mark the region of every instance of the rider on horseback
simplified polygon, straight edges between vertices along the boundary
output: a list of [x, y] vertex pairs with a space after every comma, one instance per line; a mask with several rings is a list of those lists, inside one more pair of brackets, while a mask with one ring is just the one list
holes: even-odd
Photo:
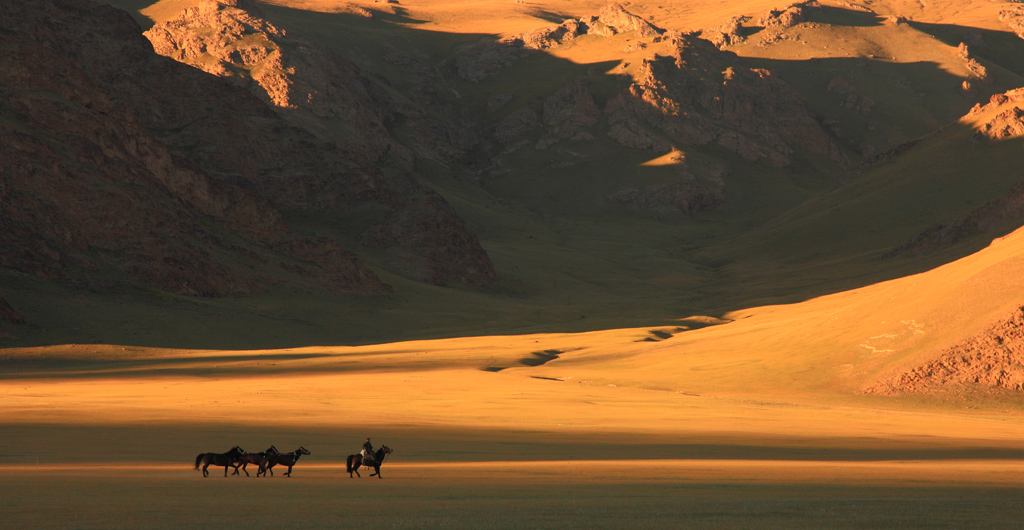
[[361, 452], [360, 452], [363, 458], [363, 461], [367, 463], [374, 461], [374, 454], [372, 445], [369, 436], [364, 443]]

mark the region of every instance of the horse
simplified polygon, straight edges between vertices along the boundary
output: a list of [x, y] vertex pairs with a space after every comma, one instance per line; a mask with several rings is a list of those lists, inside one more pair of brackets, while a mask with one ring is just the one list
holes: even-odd
[[300, 445], [300, 448], [290, 453], [267, 453], [266, 458], [261, 465], [260, 470], [265, 476], [268, 470], [273, 477], [272, 467], [279, 464], [288, 466], [288, 470], [284, 475], [290, 477], [293, 467], [302, 455], [309, 455], [312, 453]]
[[194, 470], [199, 470], [200, 464], [203, 464], [202, 471], [204, 477], [208, 477], [209, 473], [207, 469], [210, 465], [221, 466], [225, 467], [225, 478], [227, 475], [228, 467], [234, 467], [237, 475], [238, 463], [247, 453], [237, 445], [227, 452], [222, 454], [214, 453], [204, 453], [200, 454], [196, 457]]
[[373, 461], [370, 463], [364, 463], [362, 454], [349, 455], [347, 459], [347, 470], [350, 474], [351, 479], [353, 472], [361, 478], [358, 469], [361, 466], [374, 468], [375, 472], [369, 476], [378, 476], [378, 478], [382, 478], [380, 474], [380, 468], [386, 456], [394, 452], [386, 446], [383, 445], [375, 452]]
[[[246, 469], [248, 464], [255, 464], [260, 467], [257, 472], [257, 476], [260, 476], [263, 466], [268, 454], [275, 454], [279, 452], [273, 444], [266, 451], [255, 453], [247, 453], [241, 457], [241, 463], [242, 461], [241, 469], [247, 476], [251, 476]], [[236, 465], [233, 475], [239, 475], [239, 469]]]

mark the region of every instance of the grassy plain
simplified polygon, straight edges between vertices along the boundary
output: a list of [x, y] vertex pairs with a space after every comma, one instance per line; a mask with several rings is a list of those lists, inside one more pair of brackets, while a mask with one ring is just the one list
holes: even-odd
[[[2, 350], [0, 388], [5, 523], [15, 528], [345, 527], [360, 528], [1007, 528], [1019, 521], [1024, 483], [1024, 405], [1015, 395], [903, 397], [864, 395], [863, 386], [983, 327], [1002, 309], [1012, 308], [1024, 280], [1024, 232], [1018, 231], [976, 254], [924, 274], [788, 306], [754, 308], [722, 320], [692, 317], [668, 327], [605, 330], [600, 332], [467, 337], [359, 346], [247, 351], [157, 349], [106, 345], [66, 345]], [[215, 470], [206, 480], [190, 468], [197, 452], [222, 452], [237, 443], [254, 452], [272, 444], [287, 452], [301, 445], [312, 451], [288, 478], [225, 478]], [[366, 435], [395, 449], [382, 478], [349, 479], [341, 466]]]

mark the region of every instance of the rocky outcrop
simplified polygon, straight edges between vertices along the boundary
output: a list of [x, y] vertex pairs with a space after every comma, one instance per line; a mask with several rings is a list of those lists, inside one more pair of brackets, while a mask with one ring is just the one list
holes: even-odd
[[[281, 243], [288, 231], [276, 206], [310, 210], [342, 210], [371, 201], [382, 219], [405, 207], [429, 192], [408, 173], [414, 162], [411, 151], [385, 137], [380, 107], [361, 108], [368, 102], [354, 85], [345, 85], [347, 101], [333, 82], [323, 85], [331, 100], [296, 96], [309, 84], [291, 83], [277, 102], [290, 105], [269, 107], [253, 88], [265, 86], [253, 81], [232, 83], [156, 54], [129, 14], [83, 0], [54, 0], [38, 3], [3, 3], [0, 20], [11, 37], [0, 42], [7, 60], [0, 74], [0, 110], [11, 119], [0, 121], [0, 248], [0, 265], [51, 279], [111, 268], [147, 285], [178, 294], [212, 296], [260, 291], [288, 280], [294, 261], [287, 257], [284, 269], [268, 267], [274, 252], [284, 252], [319, 269], [314, 275], [345, 292], [374, 294], [388, 291], [371, 272], [331, 242], [316, 238], [299, 245]], [[485, 252], [468, 233], [445, 240], [451, 229], [430, 240], [441, 248], [408, 253], [409, 258], [426, 264], [452, 245], [471, 245], [454, 249], [489, 262]], [[348, 143], [306, 125], [302, 113], [352, 121], [367, 134], [354, 134]], [[236, 55], [242, 62], [263, 56], [253, 49]], [[456, 284], [465, 274], [456, 272], [447, 280]], [[204, 6], [221, 14], [222, 4]], [[249, 32], [253, 43], [267, 43]], [[292, 105], [297, 98], [310, 106]]]
[[813, 7], [818, 7], [818, 2], [811, 0], [790, 5], [782, 9], [773, 9], [761, 16], [756, 24], [768, 31], [778, 31], [792, 27], [806, 20], [805, 9]]
[[322, 124], [314, 118], [334, 118], [347, 129], [343, 134], [348, 154], [366, 160], [377, 160], [391, 143], [384, 125], [386, 109], [370, 95], [373, 87], [351, 64], [321, 48], [293, 35], [265, 20], [254, 0], [201, 0], [196, 6], [187, 8], [175, 19], [158, 24], [145, 33], [157, 53], [191, 65], [244, 87], [276, 108], [306, 112], [281, 114], [309, 130], [327, 135]]
[[605, 6], [599, 12], [597, 16], [593, 15], [581, 18], [580, 22], [586, 27], [586, 32], [604, 36], [614, 35], [619, 33], [634, 32], [638, 38], [652, 38], [664, 33], [664, 30], [655, 26], [643, 18], [629, 12], [616, 2]]
[[[402, 217], [406, 209], [418, 212], [430, 207], [438, 208], [436, 216], [456, 215], [442, 200], [413, 177], [416, 157], [445, 161], [459, 156], [476, 141], [457, 120], [436, 114], [456, 115], [428, 82], [436, 75], [433, 70], [407, 54], [390, 53], [388, 61], [410, 67], [424, 82], [412, 89], [409, 100], [429, 104], [424, 109], [395, 97], [389, 89], [361, 74], [352, 63], [266, 21], [252, 0], [204, 0], [195, 7], [186, 9], [178, 18], [155, 26], [146, 34], [158, 52], [234, 82], [270, 104], [292, 127], [317, 138], [302, 145], [312, 144], [321, 153], [303, 156], [292, 142], [289, 152], [276, 151], [269, 165], [254, 168], [249, 177], [269, 200], [289, 207], [310, 210], [342, 210], [371, 201], [385, 207], [388, 217]], [[467, 248], [429, 249], [422, 245], [406, 248], [408, 259], [421, 261], [427, 269], [438, 251], [477, 255], [477, 261], [489, 261], [484, 250], [469, 233], [446, 240], [442, 236], [421, 238], [441, 247], [468, 244]], [[408, 147], [392, 138], [387, 125], [399, 114], [412, 132]], [[443, 281], [456, 284], [465, 274], [455, 274]], [[398, 246], [412, 245], [409, 239], [392, 240]], [[436, 270], [421, 279], [436, 281]]]
[[751, 161], [766, 160], [777, 166], [787, 166], [791, 161], [790, 157], [798, 148], [827, 157], [838, 164], [847, 164], [846, 159], [835, 140], [825, 132], [796, 91], [766, 70], [746, 68], [735, 64], [735, 55], [718, 50], [713, 44], [694, 35], [674, 35], [675, 51], [670, 55], [649, 57], [639, 67], [633, 84], [606, 105], [605, 111], [612, 129], [609, 136], [630, 147], [644, 147], [661, 150], [669, 145], [704, 145], [715, 143]]
[[1024, 391], [1024, 306], [993, 325], [989, 329], [942, 352], [937, 359], [879, 382], [867, 388], [865, 392], [886, 395], [895, 395], [915, 393], [935, 393], [966, 390], [983, 391], [998, 389], [1013, 391]]
[[[249, 259], [229, 237], [246, 239], [255, 244], [277, 238], [286, 230], [279, 213], [265, 200], [242, 187], [214, 179], [199, 168], [171, 152], [146, 125], [152, 109], [135, 97], [142, 91], [156, 96], [179, 88], [163, 84], [182, 67], [154, 55], [132, 19], [122, 11], [77, 0], [56, 0], [44, 3], [5, 3], [0, 8], [5, 30], [12, 36], [1, 43], [6, 61], [0, 72], [2, 111], [11, 118], [0, 123], [0, 217], [0, 265], [49, 278], [65, 277], [69, 270], [119, 269], [146, 284], [175, 293], [212, 295], [262, 290], [263, 278], [249, 268]], [[179, 72], [187, 81], [190, 72]]]
[[736, 16], [731, 18], [725, 23], [720, 26], [701, 31], [699, 36], [712, 42], [716, 47], [721, 48], [728, 46], [740, 44], [746, 40], [743, 25], [751, 19], [747, 16]]
[[961, 60], [965, 68], [969, 73], [969, 78], [966, 82], [969, 84], [978, 83], [989, 85], [993, 83], [993, 78], [986, 68], [978, 62], [971, 52], [967, 44], [960, 42], [958, 49], [958, 56]]
[[602, 8], [597, 15], [586, 16], [576, 20], [567, 20], [560, 25], [543, 28], [497, 40], [483, 40], [456, 53], [449, 59], [454, 65], [456, 74], [463, 79], [474, 82], [478, 82], [496, 73], [530, 51], [543, 50], [571, 42], [581, 35], [590, 34], [604, 36], [612, 36], [620, 33], [633, 32], [639, 38], [658, 38], [666, 31], [627, 11], [620, 4], [614, 3]]
[[1020, 6], [1016, 6], [1001, 10], [998, 16], [999, 20], [1003, 23], [1020, 38], [1024, 39], [1024, 7]]
[[1017, 105], [1015, 105], [997, 114], [994, 118], [983, 124], [975, 134], [974, 138], [978, 140], [984, 140], [989, 142], [993, 142], [1007, 140], [1013, 138], [1024, 136], [1024, 109]]

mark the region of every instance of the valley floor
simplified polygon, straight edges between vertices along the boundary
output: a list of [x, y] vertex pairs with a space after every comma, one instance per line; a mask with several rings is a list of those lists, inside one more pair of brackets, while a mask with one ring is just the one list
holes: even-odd
[[[700, 394], [539, 376], [573, 357], [568, 345], [603, 344], [612, 349], [659, 344], [640, 340], [647, 330], [618, 330], [595, 334], [473, 338], [342, 348], [236, 352], [148, 350], [106, 346], [69, 346], [3, 351], [3, 376], [0, 380], [0, 489], [4, 528], [847, 528], [1005, 528], [1015, 526], [1024, 514], [1024, 422], [1017, 413], [900, 401], [877, 397], [816, 394], [798, 388], [761, 395], [722, 391]], [[312, 454], [300, 460], [292, 477], [224, 477], [222, 468], [212, 468], [209, 479], [191, 468], [198, 452], [222, 452], [237, 444], [252, 452], [273, 444], [284, 452], [304, 445]], [[368, 437], [395, 450], [382, 469], [383, 478], [348, 478], [343, 461]]]

